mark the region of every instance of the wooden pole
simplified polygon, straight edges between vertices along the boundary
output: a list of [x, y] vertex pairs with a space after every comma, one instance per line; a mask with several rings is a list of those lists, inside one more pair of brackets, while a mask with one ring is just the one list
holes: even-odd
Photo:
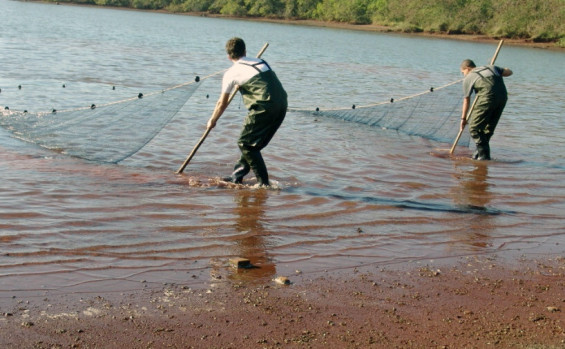
[[[500, 50], [504, 41], [505, 40], [500, 40], [500, 41], [494, 55], [491, 60], [490, 65], [494, 65]], [[461, 128], [451, 148], [449, 153], [452, 155], [458, 142], [461, 136], [464, 129], [465, 128]], [[475, 98], [466, 116], [465, 115], [466, 121], [467, 121], [473, 110], [477, 101], [477, 100], [476, 96]]]
[[[184, 162], [179, 168], [176, 173], [178, 174], [182, 173], [194, 155], [206, 138], [210, 132], [212, 128], [207, 128], [203, 135], [195, 146], [190, 153]], [[269, 44], [267, 43], [266, 42], [259, 52], [256, 57], [259, 59], [267, 48]], [[229, 97], [227, 102], [228, 106], [231, 101], [232, 101], [238, 90], [238, 86], [232, 92]]]

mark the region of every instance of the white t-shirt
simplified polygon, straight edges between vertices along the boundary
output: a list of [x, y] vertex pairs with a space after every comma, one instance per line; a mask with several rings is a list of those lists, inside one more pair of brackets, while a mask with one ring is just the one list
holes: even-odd
[[[222, 93], [231, 93], [236, 85], [241, 86], [242, 85], [260, 72], [264, 72], [269, 70], [269, 66], [263, 61], [261, 59], [249, 57], [242, 57], [231, 66], [224, 74], [222, 82]], [[255, 68], [250, 65], [255, 65]]]

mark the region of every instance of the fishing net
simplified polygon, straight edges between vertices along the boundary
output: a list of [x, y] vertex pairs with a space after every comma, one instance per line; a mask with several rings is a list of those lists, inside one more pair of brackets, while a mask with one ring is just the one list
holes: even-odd
[[[336, 118], [389, 130], [395, 130], [404, 134], [418, 136], [441, 142], [452, 143], [456, 138], [459, 131], [461, 110], [462, 93], [460, 84], [462, 80], [458, 80], [437, 88], [432, 87], [423, 92], [396, 99], [392, 98], [386, 101], [362, 106], [352, 106], [347, 108], [329, 109], [314, 108], [316, 109], [291, 108], [292, 111], [320, 116]], [[469, 146], [470, 138], [468, 132], [464, 132], [457, 144], [461, 146]]]
[[[170, 121], [192, 95], [199, 85], [200, 78], [196, 77], [194, 81], [144, 94], [129, 88], [117, 88], [113, 86], [104, 85], [104, 93], [93, 91], [93, 84], [75, 83], [60, 86], [64, 91], [49, 91], [49, 87], [42, 83], [20, 86], [11, 90], [4, 89], [0, 94], [16, 107], [4, 106], [0, 116], [0, 125], [10, 131], [18, 138], [64, 154], [92, 161], [107, 163], [117, 163], [129, 157], [138, 151], [159, 133], [162, 128]], [[43, 106], [48, 103], [55, 104], [60, 108], [50, 107], [46, 110], [35, 112], [22, 107], [27, 104]], [[102, 103], [90, 103], [86, 106], [75, 108], [70, 107], [71, 103], [69, 95], [75, 100], [88, 101], [95, 99]], [[115, 100], [116, 96], [124, 96], [125, 98]], [[50, 99], [51, 94], [56, 100]]]
[[[92, 161], [107, 163], [117, 163], [133, 155], [154, 138], [182, 107], [198, 87], [201, 81], [222, 72], [217, 72], [200, 80], [197, 76], [194, 81], [144, 94], [129, 88], [119, 88], [104, 86], [104, 93], [93, 93], [91, 84], [62, 86], [71, 93], [50, 92], [43, 82], [33, 86], [21, 86], [13, 91], [0, 90], [1, 101], [9, 100], [15, 108], [6, 106], [0, 112], [0, 125], [10, 131], [18, 138], [64, 154]], [[290, 111], [345, 120], [422, 137], [440, 142], [451, 143], [456, 138], [459, 128], [462, 94], [459, 80], [440, 87], [432, 88], [414, 95], [367, 105], [333, 109], [308, 108], [289, 108]], [[25, 105], [44, 105], [51, 103], [62, 107], [38, 111], [26, 110]], [[75, 100], [94, 100], [102, 101], [77, 108], [72, 107]], [[468, 132], [464, 132], [458, 142], [459, 146], [468, 146], [470, 138]], [[49, 99], [49, 95], [55, 95], [57, 100]], [[118, 95], [126, 98], [115, 99]]]

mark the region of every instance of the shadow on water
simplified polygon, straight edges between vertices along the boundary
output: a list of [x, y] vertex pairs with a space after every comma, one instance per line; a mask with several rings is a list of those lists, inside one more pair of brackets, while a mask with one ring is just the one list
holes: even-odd
[[500, 214], [515, 214], [515, 211], [506, 211], [496, 209], [483, 205], [468, 203], [459, 203], [451, 204], [429, 201], [422, 202], [413, 200], [398, 200], [373, 196], [359, 195], [348, 193], [342, 193], [329, 189], [307, 188], [295, 188], [286, 188], [285, 191], [292, 193], [296, 193], [319, 197], [331, 197], [337, 199], [348, 201], [356, 201], [386, 206], [412, 210], [469, 214], [499, 215]]

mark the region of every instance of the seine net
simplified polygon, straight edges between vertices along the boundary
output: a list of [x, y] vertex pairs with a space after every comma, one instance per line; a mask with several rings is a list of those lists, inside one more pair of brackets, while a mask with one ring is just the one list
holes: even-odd
[[[389, 130], [395, 130], [402, 133], [422, 137], [440, 142], [450, 143], [455, 140], [459, 131], [462, 96], [460, 84], [462, 80], [458, 80], [437, 88], [432, 88], [420, 93], [405, 97], [362, 106], [352, 106], [347, 108], [331, 109], [319, 109], [311, 110], [292, 107], [292, 111], [320, 116], [336, 118]], [[463, 132], [457, 144], [461, 146], [469, 146], [470, 138], [468, 132]]]
[[[0, 119], [0, 125], [10, 131], [18, 138], [61, 153], [95, 162], [116, 163], [124, 160], [138, 151], [159, 133], [162, 128], [170, 121], [192, 95], [199, 85], [200, 78], [196, 77], [194, 81], [145, 94], [128, 89], [130, 94], [126, 98], [110, 101], [109, 97], [97, 95], [80, 84], [70, 84], [64, 90], [69, 90], [75, 99], [86, 100], [96, 99], [109, 101], [98, 104], [89, 104], [83, 107], [64, 109], [70, 102], [66, 99], [66, 93], [56, 92], [56, 100], [50, 100], [48, 88], [33, 86], [20, 86], [12, 91], [0, 91], [6, 97], [14, 97], [9, 100], [18, 107], [26, 102], [36, 104], [40, 98], [42, 105], [49, 103], [63, 104], [63, 109], [51, 108], [46, 111], [33, 111], [25, 109], [16, 110], [8, 106], [2, 107]], [[22, 92], [22, 90], [36, 90], [33, 97]], [[117, 88], [105, 86], [111, 91]]]

